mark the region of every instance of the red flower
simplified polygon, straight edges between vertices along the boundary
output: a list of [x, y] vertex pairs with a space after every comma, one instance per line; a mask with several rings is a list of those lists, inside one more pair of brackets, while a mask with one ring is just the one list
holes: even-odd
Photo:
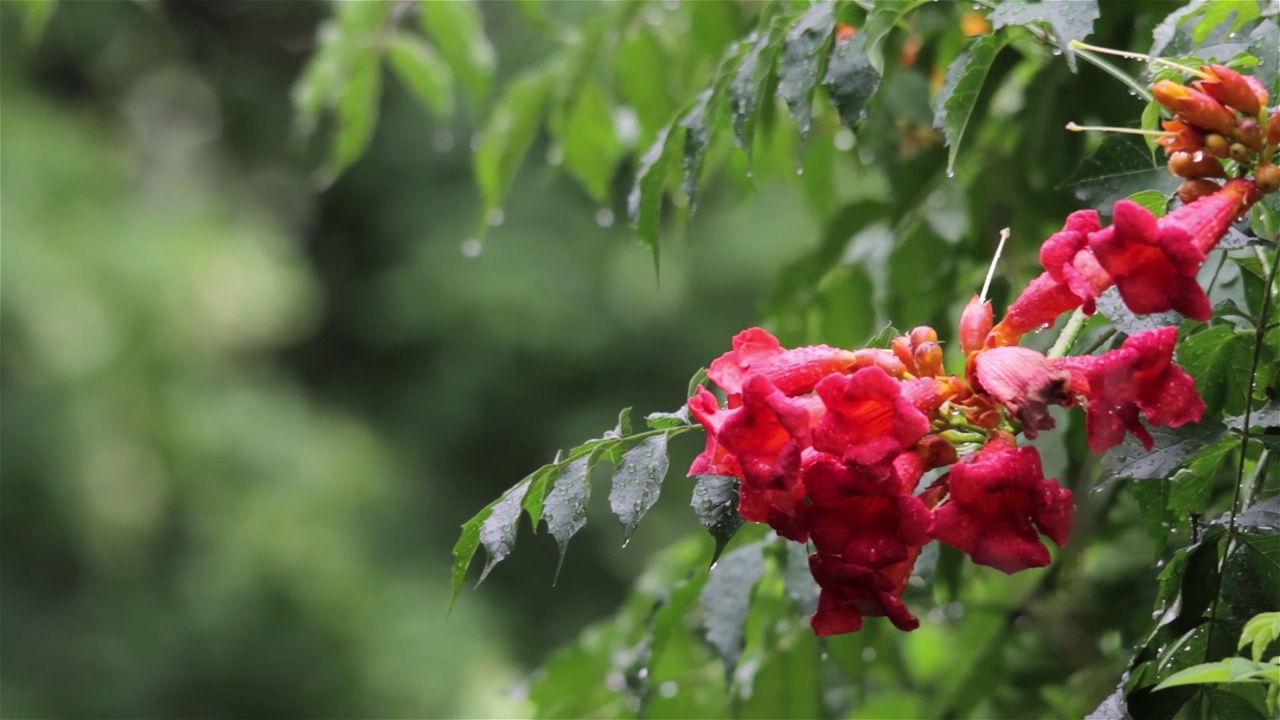
[[1048, 410], [1050, 404], [1069, 406], [1074, 401], [1071, 389], [1072, 374], [1066, 369], [1058, 367], [1039, 352], [1028, 348], [1010, 346], [991, 349], [977, 354], [973, 366], [976, 385], [1007, 408], [1023, 425], [1023, 432], [1030, 438], [1036, 437], [1038, 430], [1054, 428], [1055, 423]]
[[1173, 309], [1193, 319], [1204, 321], [1210, 318], [1212, 310], [1207, 297], [1194, 277], [1206, 256], [1184, 229], [1173, 224], [1161, 225], [1149, 211], [1131, 200], [1119, 200], [1114, 207], [1113, 224], [1105, 230], [1089, 235], [1090, 248], [1103, 268], [1113, 276], [1122, 298], [1131, 311], [1141, 314], [1160, 312]]
[[902, 392], [902, 385], [877, 366], [859, 370], [851, 376], [830, 375], [817, 384], [816, 391], [828, 410], [818, 421], [813, 433], [814, 449], [834, 454], [848, 462], [864, 465], [873, 465], [890, 460], [929, 432], [929, 421]]
[[982, 301], [978, 295], [974, 295], [963, 310], [959, 323], [959, 339], [962, 351], [967, 355], [982, 349], [993, 324], [993, 309], [990, 301]]
[[1097, 296], [1112, 284], [1112, 278], [1100, 265], [1089, 249], [1089, 235], [1101, 229], [1096, 210], [1076, 211], [1069, 215], [1062, 230], [1052, 235], [1042, 243], [1039, 255], [1041, 263], [1054, 280], [1067, 286], [1073, 294], [1081, 300], [1084, 311], [1088, 314], [1093, 314]]
[[1085, 384], [1089, 398], [1086, 423], [1090, 448], [1098, 454], [1120, 443], [1126, 430], [1132, 432], [1148, 451], [1153, 447], [1153, 439], [1138, 418], [1141, 410], [1150, 424], [1174, 427], [1201, 419], [1205, 407], [1190, 376], [1171, 361], [1176, 339], [1176, 328], [1162, 327], [1137, 333], [1126, 339], [1121, 348], [1098, 356], [1077, 356], [1054, 361], [1057, 366], [1069, 370], [1081, 378], [1072, 385]]
[[838, 558], [816, 553], [809, 556], [810, 571], [821, 588], [817, 610], [809, 620], [816, 635], [823, 636], [859, 631], [864, 616], [885, 616], [900, 630], [909, 631], [918, 628], [919, 622], [900, 599], [921, 548], [912, 547], [906, 559], [878, 571], [842, 561]]
[[1049, 327], [1062, 313], [1071, 311], [1081, 306], [1082, 300], [1064, 283], [1057, 280], [1047, 271], [1032, 280], [1006, 311], [1006, 315], [993, 329], [987, 344], [993, 347], [1016, 344], [1019, 338], [1027, 332]]
[[1202, 197], [1191, 203], [1180, 206], [1159, 219], [1158, 223], [1161, 229], [1175, 228], [1184, 232], [1191, 238], [1194, 245], [1204, 254], [1213, 249], [1226, 232], [1232, 222], [1246, 211], [1260, 196], [1253, 181], [1241, 177], [1229, 181], [1218, 191]]
[[974, 562], [990, 566], [1009, 574], [1030, 567], [1043, 567], [1050, 563], [1050, 555], [1039, 538], [1037, 528], [1060, 546], [1065, 543], [1070, 533], [1074, 511], [1071, 492], [1053, 481], [1044, 478], [1040, 457], [1033, 446], [1015, 447], [1002, 440], [993, 440], [977, 453], [953, 466], [947, 478], [950, 500], [934, 511], [934, 537], [969, 554]]
[[903, 373], [901, 365], [888, 351], [875, 349], [853, 351], [820, 345], [783, 349], [776, 337], [761, 328], [753, 327], [738, 333], [732, 340], [733, 349], [712, 362], [708, 370], [708, 377], [727, 392], [730, 408], [738, 404], [746, 378], [752, 374], [764, 375], [788, 397], [811, 392], [818, 381], [830, 374], [850, 372], [856, 368], [877, 365], [895, 374]]

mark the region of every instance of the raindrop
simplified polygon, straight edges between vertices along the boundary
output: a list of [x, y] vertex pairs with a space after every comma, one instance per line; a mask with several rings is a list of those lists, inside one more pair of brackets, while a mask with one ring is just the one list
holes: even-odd
[[615, 223], [615, 217], [613, 211], [608, 208], [600, 208], [597, 212], [595, 218], [597, 225], [602, 228], [609, 228]]
[[753, 169], [750, 167], [748, 167], [745, 173], [747, 178], [749, 179], [753, 177]]
[[662, 683], [659, 688], [659, 694], [665, 698], [670, 698], [675, 696], [679, 690], [678, 685], [675, 681], [669, 680]]
[[1191, 158], [1195, 162], [1201, 162], [1204, 158], [1204, 153], [1201, 151], [1196, 151]]
[[875, 154], [866, 148], [860, 148], [858, 151], [858, 156], [859, 160], [862, 164], [867, 165], [874, 163], [875, 159]]
[[829, 653], [825, 651], [823, 651], [820, 655], [820, 659], [824, 661], [828, 660], [829, 658]]
[[1062, 50], [1059, 48], [1055, 48], [1050, 52], [1054, 56], [1058, 56], [1062, 55]]
[[964, 614], [964, 606], [959, 602], [952, 602], [947, 605], [945, 610], [947, 617], [954, 620], [961, 618]]
[[855, 137], [852, 131], [847, 128], [842, 128], [835, 133], [833, 139], [833, 143], [836, 149], [842, 151], [847, 151], [853, 148], [855, 141]]
[[607, 688], [614, 692], [621, 692], [626, 686], [626, 680], [624, 676], [621, 672], [615, 671], [608, 674], [606, 681]]
[[439, 153], [446, 153], [453, 149], [455, 141], [453, 133], [444, 129], [438, 129], [433, 133], [432, 140], [432, 148]]
[[1233, 39], [1238, 36], [1236, 32], [1232, 32], [1225, 36], [1229, 39]]
[[477, 238], [468, 238], [461, 243], [461, 251], [464, 256], [468, 258], [474, 258], [479, 256], [483, 249], [482, 241]]
[[649, 669], [646, 667], [641, 667], [637, 672], [637, 676], [640, 680], [644, 680], [648, 677], [649, 673]]
[[557, 144], [549, 148], [546, 152], [545, 158], [548, 165], [555, 167], [560, 165], [564, 159], [564, 155], [563, 148]]
[[927, 618], [930, 622], [935, 624], [943, 622], [945, 615], [944, 611], [940, 608], [932, 608], [927, 614]]
[[803, 175], [804, 173], [804, 169], [803, 165], [797, 165], [796, 170], [796, 175]]
[[489, 212], [487, 220], [490, 225], [496, 227], [502, 225], [505, 219], [505, 212], [500, 208], [495, 208]]
[[869, 663], [875, 661], [877, 657], [877, 650], [873, 647], [869, 646], [862, 649], [861, 656], [863, 661]]
[[955, 173], [953, 169], [948, 169], [946, 173], [947, 177], [949, 178], [953, 178], [955, 177]]
[[633, 146], [639, 137], [641, 128], [639, 117], [634, 108], [625, 105], [615, 108], [613, 118], [615, 133], [619, 141], [626, 146]]

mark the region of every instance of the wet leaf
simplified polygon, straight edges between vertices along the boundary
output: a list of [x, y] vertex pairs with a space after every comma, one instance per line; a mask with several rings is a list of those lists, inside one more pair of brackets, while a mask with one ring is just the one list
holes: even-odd
[[824, 71], [829, 47], [832, 41], [835, 22], [834, 3], [825, 0], [821, 0], [809, 8], [786, 33], [778, 69], [779, 80], [777, 93], [786, 103], [791, 114], [796, 120], [801, 138], [807, 133], [811, 122], [813, 93]]
[[1124, 134], [1112, 134], [1106, 136], [1095, 153], [1081, 162], [1075, 173], [1062, 187], [1071, 189], [1076, 198], [1108, 214], [1114, 202], [1144, 190], [1155, 190], [1166, 195], [1172, 192], [1180, 182], [1157, 164], [1145, 142], [1140, 138]]
[[728, 96], [736, 140], [739, 146], [747, 152], [749, 166], [752, 158], [755, 127], [760, 114], [760, 102], [775, 66], [781, 45], [783, 26], [778, 20], [768, 25], [764, 32], [758, 34], [738, 65], [728, 86]]
[[1153, 41], [1149, 54], [1158, 57], [1180, 57], [1194, 54], [1204, 58], [1214, 57], [1220, 60], [1229, 60], [1248, 47], [1248, 42], [1230, 42], [1227, 35], [1234, 35], [1235, 23], [1223, 23], [1193, 24], [1188, 21], [1202, 16], [1211, 5], [1219, 6], [1214, 11], [1225, 10], [1229, 15], [1233, 10], [1232, 6], [1242, 6], [1248, 3], [1194, 1], [1170, 13], [1153, 31]]
[[565, 168], [597, 203], [604, 204], [608, 202], [613, 179], [622, 148], [615, 131], [614, 106], [599, 83], [589, 82], [583, 85], [568, 116], [561, 142], [563, 147]]
[[995, 58], [1008, 42], [1003, 33], [979, 37], [950, 64], [942, 86], [935, 100], [934, 128], [943, 130], [949, 149], [947, 172], [952, 172], [956, 158], [973, 115], [978, 98]]
[[1251, 657], [1256, 661], [1260, 660], [1268, 646], [1280, 636], [1280, 612], [1269, 612], [1259, 614], [1247, 622], [1244, 627], [1237, 647], [1240, 651], [1247, 645], [1251, 645]]
[[1173, 428], [1157, 427], [1149, 428], [1155, 445], [1147, 452], [1134, 436], [1127, 436], [1124, 442], [1107, 452], [1103, 459], [1104, 475], [1104, 484], [1119, 478], [1143, 479], [1168, 478], [1178, 468], [1184, 465], [1197, 453], [1218, 441], [1226, 431], [1222, 425], [1212, 422], [1204, 422]]
[[658, 434], [643, 441], [624, 453], [612, 476], [612, 487], [609, 498], [611, 508], [623, 526], [624, 545], [630, 537], [639, 521], [657, 501], [668, 470], [667, 438], [666, 434]]
[[498, 499], [484, 508], [469, 520], [463, 524], [461, 533], [452, 551], [453, 562], [452, 567], [452, 587], [449, 607], [451, 609], [465, 582], [468, 569], [480, 542], [480, 528], [487, 519], [495, 506], [502, 499]]
[[1273, 17], [1259, 23], [1249, 35], [1249, 53], [1259, 60], [1259, 64], [1253, 68], [1252, 73], [1270, 90], [1273, 99], [1280, 95], [1280, 27]]
[[[1251, 429], [1264, 428], [1275, 428], [1280, 427], [1280, 397], [1259, 408], [1254, 408], [1249, 415], [1248, 423]], [[1227, 427], [1237, 430], [1244, 430], [1245, 418], [1243, 414], [1226, 418], [1224, 422]]]
[[399, 78], [426, 109], [439, 118], [447, 118], [453, 114], [453, 79], [448, 66], [428, 44], [416, 37], [402, 33], [396, 35], [387, 45], [387, 57], [391, 67]]
[[1232, 450], [1238, 447], [1238, 440], [1230, 435], [1226, 435], [1213, 444], [1197, 453], [1185, 468], [1174, 474], [1170, 482], [1168, 509], [1183, 521], [1188, 513], [1203, 511], [1207, 506], [1213, 488], [1214, 480], [1223, 461]]
[[1047, 27], [1055, 37], [1059, 48], [1064, 52], [1069, 66], [1073, 72], [1077, 70], [1074, 52], [1069, 43], [1073, 40], [1082, 40], [1092, 33], [1094, 24], [1100, 15], [1096, 0], [1046, 1], [1029, 2], [1022, 0], [1007, 0], [995, 8], [988, 17], [994, 30], [1010, 25], [1037, 25]]
[[744, 646], [744, 627], [749, 610], [752, 594], [764, 571], [763, 543], [755, 542], [738, 548], [724, 556], [710, 569], [708, 579], [699, 597], [699, 603], [703, 611], [704, 637], [724, 663], [727, 682], [732, 678]]
[[711, 562], [715, 563], [725, 547], [745, 521], [737, 511], [739, 499], [738, 487], [739, 481], [736, 477], [706, 474], [698, 476], [693, 490], [691, 505], [702, 523], [715, 541], [716, 545]]
[[849, 41], [835, 45], [822, 83], [829, 88], [830, 100], [838, 110], [842, 121], [848, 128], [854, 128], [865, 118], [867, 104], [880, 86], [881, 76], [872, 65], [866, 51], [856, 42]]
[[477, 4], [468, 0], [449, 2], [423, 2], [418, 4], [420, 25], [433, 41], [443, 57], [451, 67], [477, 121], [485, 116], [492, 88], [496, 62], [494, 50], [483, 30], [483, 20]]
[[869, 13], [864, 27], [854, 38], [854, 42], [860, 41], [871, 65], [879, 75], [884, 73], [884, 59], [883, 47], [889, 35], [904, 15], [922, 5], [926, 4], [926, 0], [901, 0], [896, 2], [878, 2], [873, 4]]
[[1135, 314], [1126, 306], [1117, 289], [1113, 286], [1104, 291], [1097, 299], [1097, 311], [1109, 320], [1115, 328], [1129, 336], [1145, 330], [1169, 326], [1178, 326], [1182, 321], [1184, 316], [1174, 311], [1141, 315]]
[[381, 86], [381, 57], [373, 47], [365, 48], [351, 56], [341, 94], [336, 105], [336, 127], [329, 161], [325, 173], [327, 179], [333, 179], [364, 153], [372, 139], [376, 127]]
[[1246, 510], [1238, 515], [1236, 519], [1236, 527], [1251, 531], [1256, 529], [1260, 532], [1270, 532], [1280, 529], [1280, 496], [1274, 496], [1254, 503]]
[[1154, 190], [1145, 190], [1132, 194], [1128, 199], [1140, 205], [1145, 209], [1156, 217], [1161, 217], [1167, 212], [1168, 199], [1164, 194]]
[[676, 124], [662, 130], [648, 150], [642, 156], [634, 185], [628, 196], [628, 212], [631, 224], [636, 230], [641, 241], [652, 249], [656, 271], [659, 267], [660, 251], [658, 232], [670, 164], [682, 147], [684, 138], [684, 129]]
[[715, 115], [718, 104], [714, 88], [706, 88], [700, 93], [695, 101], [683, 114], [678, 124], [685, 130], [682, 167], [682, 190], [688, 198], [690, 213], [696, 212], [696, 199], [699, 180], [715, 121]]
[[686, 426], [690, 424], [687, 407], [683, 407], [678, 411], [673, 413], [661, 412], [657, 412], [649, 414], [645, 418], [646, 425], [651, 429], [668, 429], [677, 427]]
[[[525, 72], [510, 83], [495, 108], [482, 134], [473, 161], [474, 170], [483, 198], [482, 227], [487, 225], [487, 219], [492, 211], [499, 207], [537, 134], [543, 110], [555, 77], [554, 68], [547, 66]], [[424, 7], [459, 4], [455, 3], [427, 3]]]
[[522, 502], [531, 484], [531, 480], [527, 479], [504, 493], [492, 507], [491, 511], [480, 526], [479, 535], [480, 542], [486, 550], [487, 560], [479, 579], [481, 583], [495, 566], [509, 555], [516, 541], [519, 521], [522, 513]]
[[543, 517], [551, 534], [556, 540], [559, 550], [559, 558], [556, 575], [562, 565], [569, 540], [587, 523], [587, 504], [590, 494], [590, 475], [593, 463], [589, 455], [570, 463], [553, 483], [543, 502]]
[[1238, 412], [1243, 409], [1244, 398], [1248, 391], [1251, 371], [1255, 336], [1253, 332], [1237, 331], [1229, 326], [1222, 325], [1209, 328], [1188, 338], [1179, 345], [1177, 356], [1184, 369], [1195, 378], [1196, 387], [1206, 404], [1206, 412], [1212, 415], [1223, 411]]

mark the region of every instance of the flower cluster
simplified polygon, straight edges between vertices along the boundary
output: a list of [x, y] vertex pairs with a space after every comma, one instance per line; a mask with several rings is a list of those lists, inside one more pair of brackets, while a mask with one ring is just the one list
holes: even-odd
[[[1272, 113], [1265, 132], [1261, 129], [1268, 96], [1257, 82], [1220, 65], [1209, 65], [1190, 88], [1166, 80], [1156, 84], [1156, 97], [1175, 113], [1161, 142], [1171, 154], [1170, 168], [1199, 189], [1178, 208], [1159, 218], [1129, 199], [1115, 202], [1108, 227], [1093, 210], [1075, 212], [1039, 249], [1044, 273], [1032, 280], [996, 324], [991, 305], [975, 297], [959, 318], [959, 343], [965, 357], [964, 371], [948, 373], [936, 330], [922, 326], [892, 340], [888, 348], [844, 349], [821, 345], [787, 349], [763, 328], [751, 328], [735, 336], [731, 350], [710, 364], [707, 378], [724, 392], [723, 402], [704, 386], [688, 402], [690, 413], [707, 429], [707, 444], [690, 469], [690, 475], [710, 473], [739, 478], [739, 511], [745, 519], [768, 524], [781, 536], [813, 546], [808, 565], [822, 591], [811, 624], [819, 636], [856, 631], [866, 616], [885, 616], [899, 629], [912, 630], [919, 624], [901, 598], [922, 547], [934, 539], [958, 548], [975, 562], [1009, 573], [1050, 564], [1042, 534], [1061, 547], [1070, 535], [1074, 511], [1071, 491], [1045, 476], [1037, 449], [1017, 443], [1055, 425], [1049, 406], [1084, 407], [1089, 448], [1100, 453], [1120, 443], [1129, 432], [1149, 450], [1154, 446], [1147, 426], [1176, 426], [1200, 420], [1205, 408], [1191, 377], [1172, 361], [1178, 332], [1170, 326], [1134, 333], [1118, 348], [1098, 355], [1051, 357], [1017, 344], [1025, 332], [1050, 326], [1065, 312], [1094, 313], [1098, 297], [1113, 284], [1131, 312], [1142, 314], [1174, 310], [1197, 321], [1211, 318], [1211, 306], [1195, 275], [1233, 221], [1274, 187], [1263, 178], [1280, 135], [1280, 115]], [[1217, 184], [1227, 174], [1218, 157], [1229, 157], [1242, 176]]]

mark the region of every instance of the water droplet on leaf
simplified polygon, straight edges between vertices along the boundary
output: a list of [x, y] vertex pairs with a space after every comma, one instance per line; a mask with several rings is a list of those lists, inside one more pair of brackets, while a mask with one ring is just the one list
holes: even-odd
[[615, 217], [613, 211], [608, 208], [600, 208], [597, 212], [595, 218], [597, 225], [602, 228], [609, 228], [615, 223]]
[[461, 243], [461, 251], [464, 256], [470, 258], [474, 258], [479, 256], [483, 249], [482, 241], [477, 238], [468, 238]]

